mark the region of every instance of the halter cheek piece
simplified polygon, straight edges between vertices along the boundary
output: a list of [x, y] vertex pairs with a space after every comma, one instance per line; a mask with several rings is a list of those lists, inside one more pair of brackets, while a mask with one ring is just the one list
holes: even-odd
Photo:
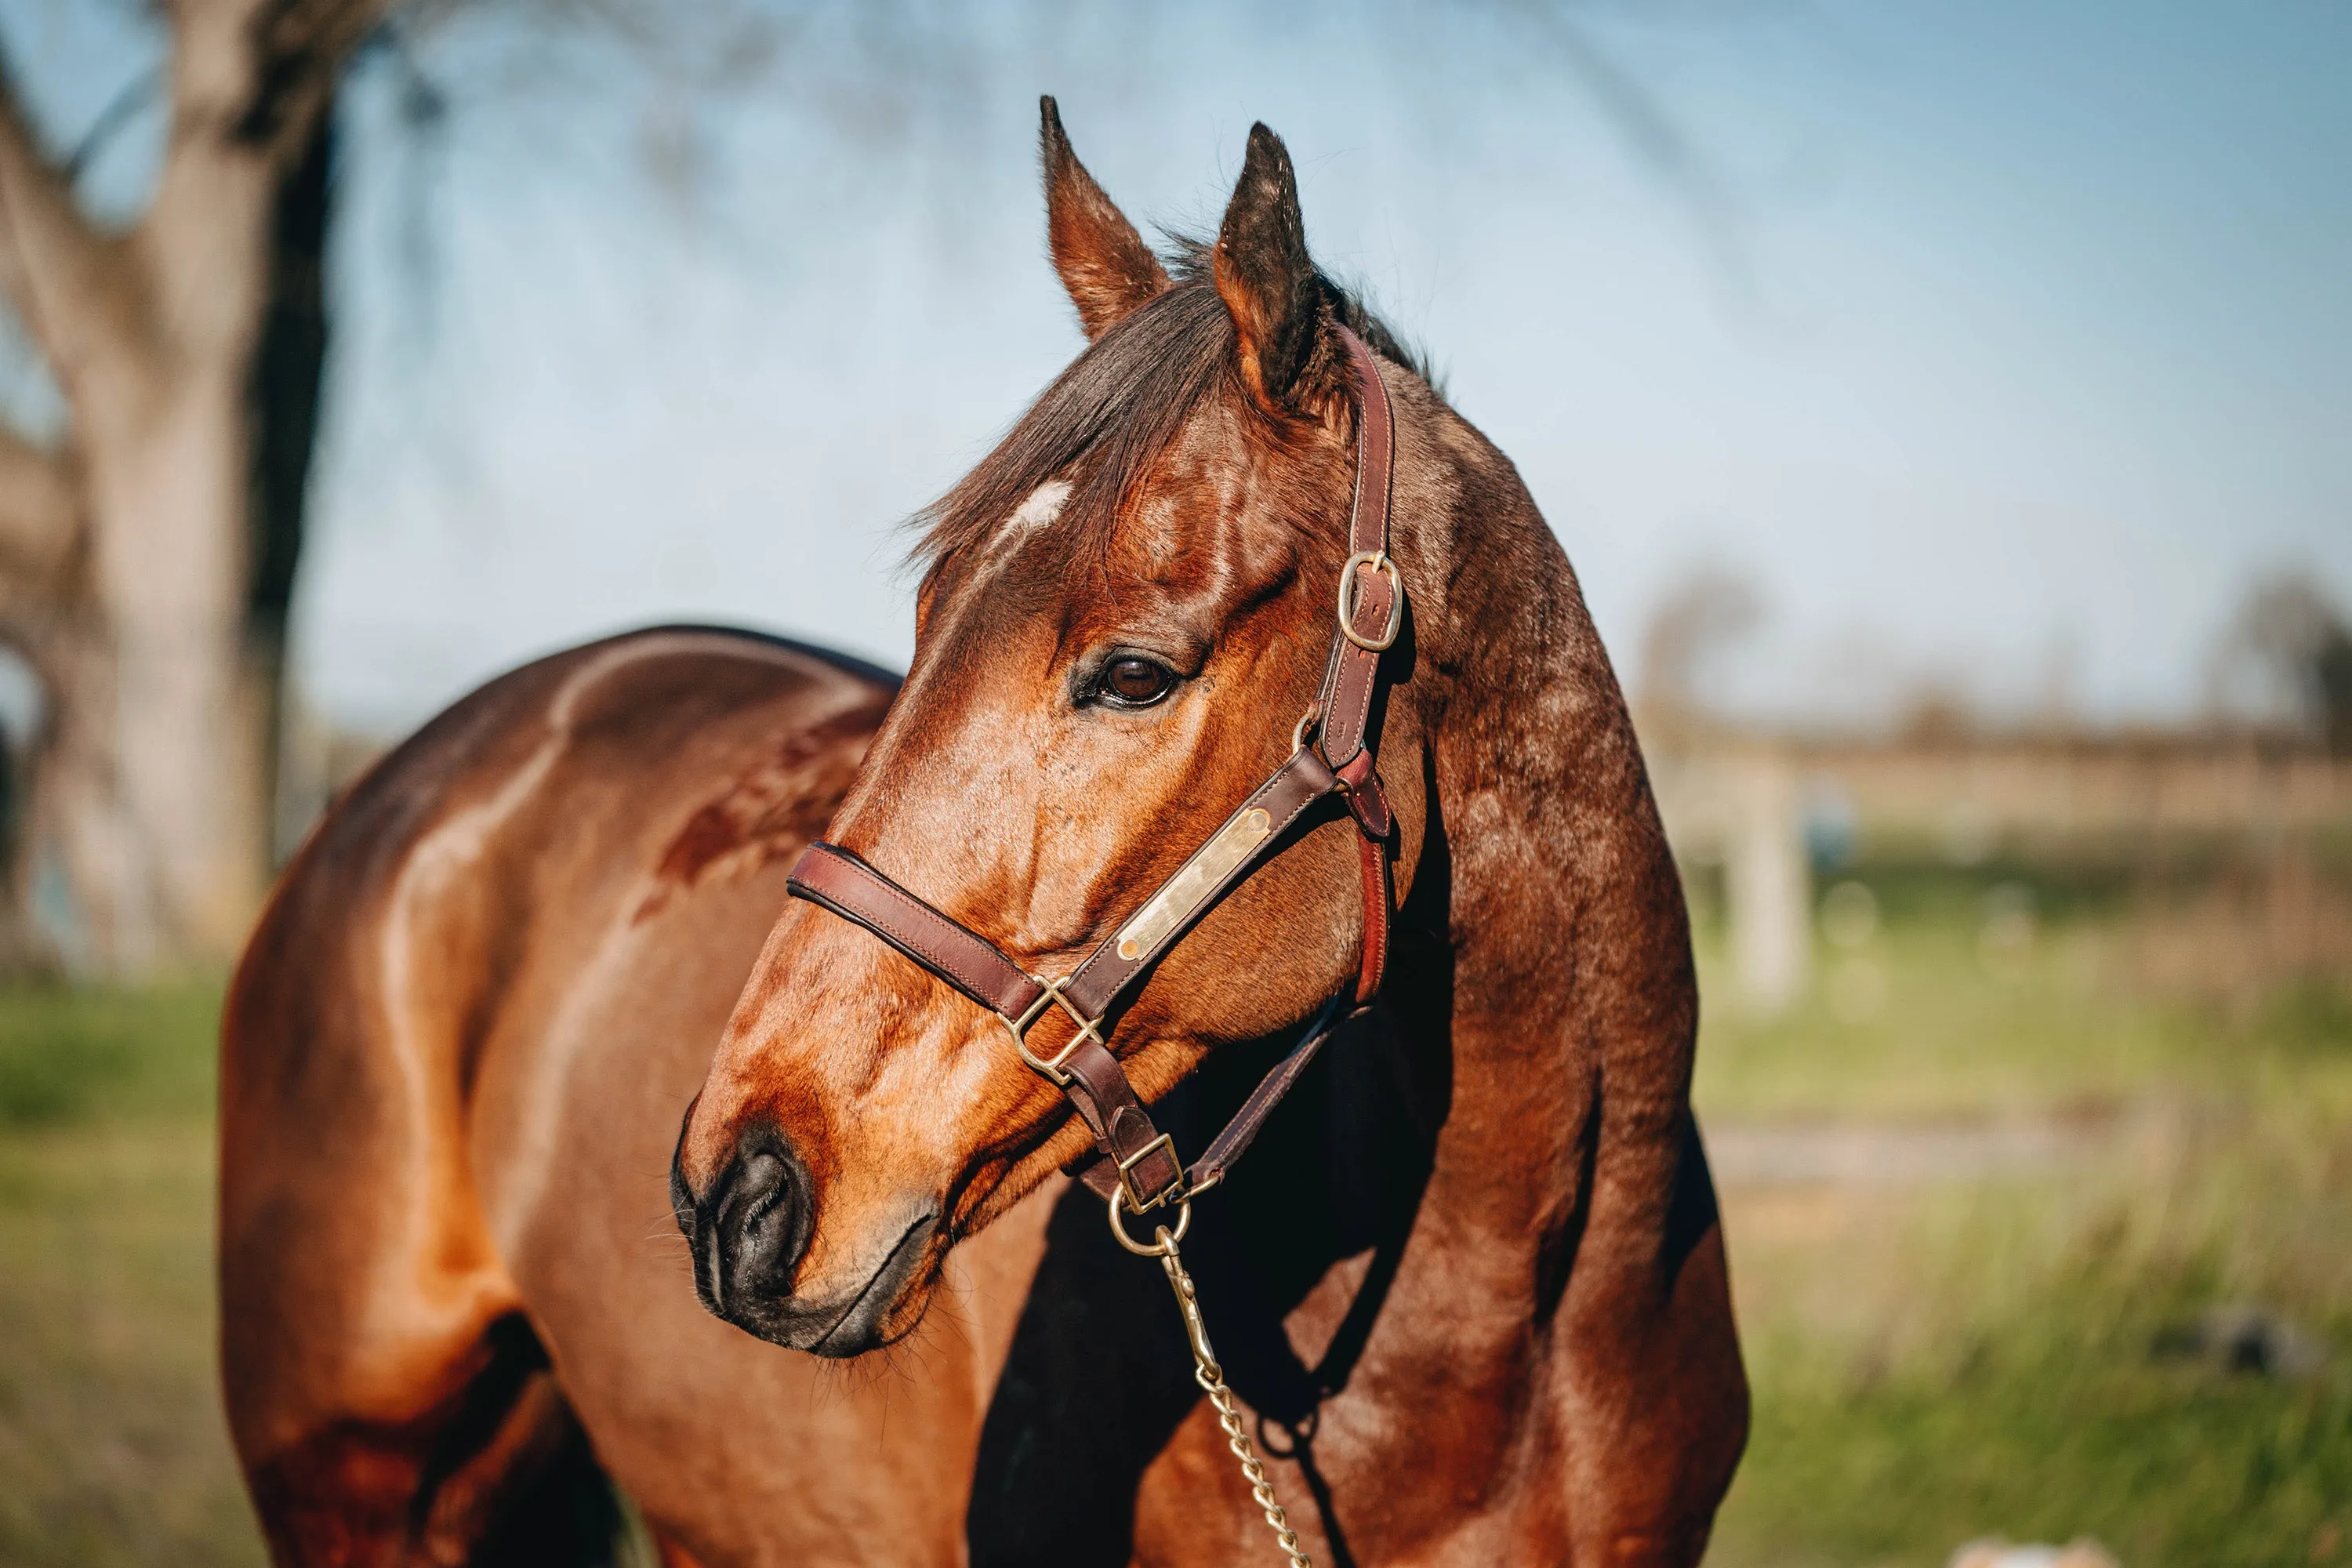
[[[1358, 395], [1357, 467], [1348, 557], [1339, 578], [1336, 626], [1318, 701], [1295, 731], [1293, 752], [1133, 914], [1062, 979], [1034, 976], [992, 944], [841, 847], [813, 842], [789, 876], [790, 892], [857, 923], [998, 1017], [1024, 1063], [1066, 1094], [1098, 1145], [1076, 1174], [1110, 1204], [1115, 1228], [1121, 1205], [1138, 1215], [1169, 1202], [1181, 1205], [1220, 1182], [1339, 1023], [1348, 993], [1334, 997], [1189, 1170], [1151, 1121], [1104, 1037], [1104, 1021], [1186, 931], [1285, 845], [1288, 830], [1334, 794], [1343, 797], [1360, 829], [1363, 931], [1354, 1010], [1369, 1007], [1382, 981], [1392, 902], [1393, 821], [1374, 764], [1376, 709], [1383, 653], [1397, 638], [1406, 608], [1402, 579], [1387, 552], [1393, 447], [1392, 411], [1374, 358], [1354, 332], [1338, 328]], [[1055, 1010], [1076, 1027], [1068, 1043], [1048, 1057], [1032, 1051], [1030, 1032]]]

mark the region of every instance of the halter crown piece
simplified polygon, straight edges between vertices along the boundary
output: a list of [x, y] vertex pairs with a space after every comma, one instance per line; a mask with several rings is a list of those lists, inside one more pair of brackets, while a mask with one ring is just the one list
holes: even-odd
[[[1024, 1063], [1063, 1091], [1096, 1139], [1097, 1151], [1074, 1167], [1078, 1179], [1108, 1202], [1112, 1232], [1128, 1250], [1160, 1258], [1179, 1300], [1201, 1382], [1261, 1507], [1295, 1568], [1309, 1563], [1267, 1483], [1212, 1351], [1177, 1246], [1190, 1226], [1190, 1200], [1219, 1184], [1339, 1024], [1369, 1009], [1383, 978], [1391, 914], [1393, 822], [1375, 766], [1377, 707], [1383, 658], [1402, 627], [1406, 600], [1400, 573], [1387, 552], [1393, 454], [1393, 413], [1374, 357], [1356, 333], [1339, 326], [1357, 397], [1357, 460], [1348, 555], [1339, 574], [1335, 629], [1318, 703], [1296, 727], [1292, 752], [1137, 910], [1067, 974], [1051, 981], [1030, 973], [1000, 949], [845, 849], [822, 841], [810, 844], [788, 878], [789, 891], [861, 926], [999, 1018]], [[1106, 1019], [1207, 911], [1293, 840], [1289, 830], [1337, 795], [1359, 826], [1363, 926], [1357, 984], [1332, 998], [1197, 1160], [1187, 1168], [1152, 1121], [1107, 1042]], [[1043, 1017], [1058, 1009], [1076, 1030], [1050, 1058], [1032, 1051], [1027, 1037]], [[1139, 1215], [1171, 1205], [1174, 1226], [1160, 1224], [1150, 1243], [1134, 1241], [1121, 1222], [1121, 1210]]]

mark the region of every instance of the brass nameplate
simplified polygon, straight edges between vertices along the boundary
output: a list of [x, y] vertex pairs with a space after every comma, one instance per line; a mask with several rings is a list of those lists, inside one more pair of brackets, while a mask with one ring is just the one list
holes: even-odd
[[1229, 820], [1178, 872], [1121, 931], [1116, 951], [1122, 959], [1132, 961], [1141, 956], [1192, 916], [1214, 888], [1271, 834], [1271, 818], [1266, 809], [1252, 808]]

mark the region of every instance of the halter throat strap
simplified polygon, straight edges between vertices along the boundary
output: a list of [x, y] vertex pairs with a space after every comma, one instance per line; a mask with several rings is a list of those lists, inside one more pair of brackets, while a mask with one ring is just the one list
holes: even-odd
[[[1076, 1173], [1096, 1193], [1138, 1212], [1186, 1199], [1219, 1183], [1342, 1019], [1349, 994], [1333, 996], [1197, 1161], [1186, 1169], [1139, 1100], [1103, 1035], [1104, 1022], [1175, 943], [1232, 890], [1292, 840], [1291, 832], [1319, 803], [1340, 795], [1359, 828], [1364, 931], [1351, 1017], [1368, 1009], [1383, 979], [1392, 907], [1393, 821], [1375, 767], [1383, 654], [1396, 641], [1405, 613], [1404, 586], [1387, 551], [1393, 459], [1393, 414], [1375, 358], [1353, 331], [1337, 327], [1357, 395], [1357, 450], [1348, 559], [1339, 573], [1335, 631], [1317, 707], [1301, 724], [1294, 752], [1138, 910], [1059, 981], [1034, 976], [999, 948], [846, 849], [823, 841], [810, 844], [788, 878], [789, 891], [866, 929], [1002, 1021], [1024, 1063], [1066, 1093], [1097, 1144]], [[1046, 1016], [1060, 1011], [1076, 1032], [1051, 1057], [1033, 1052], [1028, 1037]]]

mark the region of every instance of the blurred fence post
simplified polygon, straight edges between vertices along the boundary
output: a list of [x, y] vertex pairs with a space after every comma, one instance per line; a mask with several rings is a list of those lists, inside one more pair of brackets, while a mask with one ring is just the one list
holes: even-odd
[[1782, 1010], [1803, 994], [1810, 979], [1811, 888], [1796, 770], [1791, 758], [1777, 749], [1747, 752], [1733, 763], [1731, 832], [1725, 859], [1728, 921], [1735, 971], [1742, 1001], [1755, 1011], [1769, 1014]]

